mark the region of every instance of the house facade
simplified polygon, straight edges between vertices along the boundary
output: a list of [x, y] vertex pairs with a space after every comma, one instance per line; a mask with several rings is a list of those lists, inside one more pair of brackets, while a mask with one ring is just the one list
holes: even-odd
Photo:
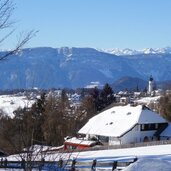
[[117, 145], [144, 142], [162, 139], [166, 139], [166, 137], [162, 136], [161, 135], [164, 130], [168, 127], [168, 122], [155, 112], [152, 111], [148, 108], [142, 105], [134, 106], [126, 105], [128, 106], [120, 106], [114, 107], [103, 112], [93, 117], [80, 129], [78, 133], [85, 136], [87, 140], [92, 140], [95, 136], [100, 142], [105, 143], [109, 145]]

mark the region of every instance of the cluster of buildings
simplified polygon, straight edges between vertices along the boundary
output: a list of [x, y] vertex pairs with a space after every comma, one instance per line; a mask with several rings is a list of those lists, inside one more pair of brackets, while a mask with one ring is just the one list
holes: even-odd
[[171, 125], [161, 116], [157, 113], [151, 110], [147, 107], [143, 105], [133, 106], [128, 105], [124, 106], [116, 106], [98, 114], [90, 119], [77, 133], [83, 138], [72, 138], [65, 141], [64, 146], [65, 149], [81, 148], [90, 147], [96, 145], [102, 144], [109, 145], [115, 145], [132, 144], [136, 143], [152, 141], [161, 140], [167, 140], [171, 139]]
[[[141, 91], [134, 91], [130, 92], [128, 91], [121, 91], [115, 94], [116, 100], [117, 103], [124, 104], [133, 103], [140, 104], [144, 104], [148, 105], [146, 101], [147, 101], [147, 99], [151, 100], [151, 102], [154, 101], [156, 102], [163, 93], [163, 90], [161, 89], [156, 90], [155, 87], [155, 85], [154, 80], [152, 76], [150, 76], [148, 83], [147, 90], [143, 92]], [[153, 98], [154, 97], [156, 98]]]
[[[160, 116], [157, 112], [153, 111], [141, 102], [142, 103], [137, 104], [133, 103], [125, 105], [115, 106], [96, 115], [89, 120], [78, 132], [78, 138], [75, 137], [67, 139], [64, 143], [64, 149], [80, 149], [102, 144], [112, 146], [110, 145], [115, 145], [132, 144], [151, 141], [166, 140], [171, 140], [171, 124], [165, 120], [162, 116]], [[148, 96], [152, 98], [156, 98], [151, 96], [154, 91], [153, 86], [153, 79], [151, 76], [149, 80], [148, 91]], [[120, 103], [129, 103], [126, 101]]]

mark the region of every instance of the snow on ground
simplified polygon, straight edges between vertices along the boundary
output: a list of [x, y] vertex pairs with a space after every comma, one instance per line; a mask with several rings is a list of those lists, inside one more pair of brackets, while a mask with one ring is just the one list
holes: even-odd
[[168, 145], [165, 145], [149, 146], [133, 148], [114, 149], [106, 150], [93, 151], [77, 152], [71, 154], [67, 154], [67, 153], [62, 154], [64, 158], [70, 156], [70, 158], [90, 158], [107, 157], [121, 157], [136, 156], [139, 158], [159, 157], [161, 158], [165, 157], [165, 160], [167, 156], [171, 161], [171, 144]]
[[160, 159], [140, 159], [140, 160], [135, 163], [134, 163], [130, 165], [122, 171], [171, 171], [171, 162], [167, 161], [164, 161]]
[[[88, 162], [91, 164], [94, 158], [95, 159], [97, 160], [97, 163], [100, 162], [115, 161], [113, 160], [122, 161], [127, 161], [136, 157], [138, 158], [138, 161], [126, 167], [124, 171], [171, 171], [171, 144], [168, 145], [165, 145], [151, 146], [132, 148], [118, 149], [114, 149], [94, 151], [74, 152], [72, 153], [61, 153], [57, 152], [52, 154], [46, 154], [45, 157], [45, 161], [57, 161], [61, 158], [64, 160], [72, 159], [76, 159], [77, 161], [81, 161], [84, 163]], [[8, 157], [7, 156], [8, 161], [16, 161], [21, 160], [21, 156], [17, 155], [13, 155]], [[41, 160], [41, 156], [39, 155], [38, 157], [38, 154], [35, 160]], [[105, 170], [111, 170], [111, 168], [109, 168]]]
[[135, 101], [136, 103], [141, 104], [143, 103], [144, 104], [150, 105], [148, 104], [153, 103], [154, 103], [158, 101], [159, 100], [161, 96], [157, 96], [153, 97], [145, 97]]
[[[80, 159], [91, 159], [89, 160], [97, 159], [97, 163], [98, 161], [107, 160], [111, 160], [112, 157], [115, 160], [124, 160], [129, 158], [130, 157], [137, 157], [138, 161], [132, 164], [128, 167], [126, 167], [124, 171], [171, 171], [171, 145], [160, 145], [156, 146], [152, 146], [142, 147], [133, 148], [117, 149], [109, 150], [93, 151], [74, 153], [71, 155], [66, 157], [70, 157], [71, 159], [75, 158]], [[112, 170], [110, 169], [105, 169], [108, 170]]]
[[[44, 157], [47, 161], [52, 160], [59, 160], [60, 157], [67, 160], [68, 158], [73, 159], [73, 158], [80, 159], [89, 159], [108, 158], [118, 158], [135, 157], [135, 156], [139, 158], [160, 158], [164, 160], [168, 160], [168, 158], [171, 162], [171, 144], [166, 144], [168, 145], [163, 145], [149, 146], [132, 148], [114, 149], [103, 150], [91, 151], [76, 152], [68, 153], [61, 153], [57, 152], [52, 154], [48, 154]], [[8, 160], [14, 160], [14, 161], [18, 160], [19, 155], [12, 155], [8, 157]]]
[[27, 107], [31, 107], [32, 105], [35, 101], [36, 100], [27, 100], [29, 99], [25, 96], [21, 96], [9, 95], [1, 95], [0, 98], [0, 110], [1, 110], [7, 115], [11, 117], [13, 117], [14, 116], [13, 111], [14, 111], [20, 107], [22, 108]]

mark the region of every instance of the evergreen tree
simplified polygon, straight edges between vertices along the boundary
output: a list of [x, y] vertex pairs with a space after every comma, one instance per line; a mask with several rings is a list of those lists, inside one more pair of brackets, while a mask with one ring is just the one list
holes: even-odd
[[116, 100], [115, 99], [114, 97], [112, 88], [110, 87], [108, 83], [106, 83], [103, 88], [103, 89], [100, 94], [99, 97], [99, 102], [100, 100], [99, 106], [100, 110], [101, 110], [109, 105]]
[[99, 111], [100, 101], [99, 97], [100, 93], [100, 90], [96, 87], [93, 89], [92, 90], [90, 94], [92, 96], [93, 100], [93, 104], [95, 105], [96, 111]]
[[44, 93], [42, 93], [40, 97], [41, 98], [38, 98], [35, 104], [34, 103], [30, 111], [30, 115], [33, 117], [33, 121], [32, 121], [34, 124], [34, 132], [33, 134], [35, 141], [39, 142], [43, 142], [44, 140], [43, 136], [42, 125], [44, 122], [45, 117], [44, 114], [46, 106], [46, 94]]

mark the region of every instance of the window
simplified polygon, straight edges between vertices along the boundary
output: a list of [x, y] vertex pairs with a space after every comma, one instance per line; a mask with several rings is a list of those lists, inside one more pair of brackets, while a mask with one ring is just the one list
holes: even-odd
[[78, 148], [76, 147], [78, 146], [66, 145], [66, 149], [71, 150]]
[[141, 131], [148, 131], [157, 130], [156, 125], [157, 124], [152, 124], [154, 123], [150, 124], [141, 124]]
[[155, 124], [149, 124], [149, 129], [151, 130], [155, 130]]
[[98, 136], [98, 139], [103, 142], [109, 142], [109, 137], [103, 136]]
[[141, 127], [141, 131], [144, 130], [144, 124], [142, 124]]
[[128, 112], [127, 115], [131, 115], [131, 112]]
[[148, 130], [149, 128], [149, 124], [145, 124], [144, 126], [144, 130]]

